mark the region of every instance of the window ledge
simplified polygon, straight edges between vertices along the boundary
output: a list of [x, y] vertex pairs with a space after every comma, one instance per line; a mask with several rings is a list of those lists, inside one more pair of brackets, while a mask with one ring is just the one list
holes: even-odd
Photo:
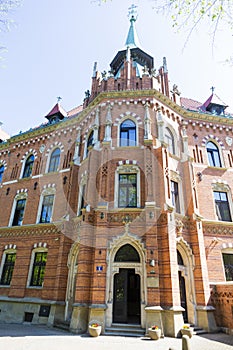
[[208, 165], [207, 168], [212, 169], [220, 170], [223, 171], [227, 171], [227, 168], [223, 167], [219, 167], [213, 166]]
[[233, 222], [232, 221], [228, 221], [212, 220], [204, 219], [201, 221], [205, 224], [209, 224], [216, 225], [216, 224], [224, 226], [232, 226], [233, 224]]

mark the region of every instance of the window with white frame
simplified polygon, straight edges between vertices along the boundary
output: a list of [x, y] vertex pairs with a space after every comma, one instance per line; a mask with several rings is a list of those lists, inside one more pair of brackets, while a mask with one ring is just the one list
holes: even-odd
[[88, 136], [85, 144], [84, 153], [84, 158], [86, 158], [87, 157], [89, 152], [92, 146], [93, 148], [94, 144], [94, 130], [91, 130]]
[[129, 207], [134, 208], [132, 207], [137, 207], [137, 174], [119, 174], [119, 180], [118, 203], [118, 207], [124, 208]]
[[131, 119], [127, 119], [121, 123], [120, 128], [120, 146], [136, 146], [136, 125]]
[[18, 198], [20, 199], [16, 199], [15, 204], [14, 214], [12, 224], [12, 226], [21, 226], [23, 222], [25, 209], [26, 203], [26, 198]]
[[178, 183], [175, 181], [171, 180], [171, 194], [172, 204], [174, 207], [176, 212], [179, 213], [180, 213], [180, 203], [179, 188]]
[[222, 252], [222, 255], [224, 267], [225, 273], [226, 281], [233, 281], [233, 249], [232, 252]]
[[140, 207], [140, 168], [136, 165], [120, 165], [117, 169], [115, 175], [115, 207], [124, 208], [133, 208]]
[[175, 143], [174, 136], [171, 130], [167, 127], [165, 129], [164, 138], [166, 145], [167, 143], [169, 153], [174, 154], [175, 154]]
[[34, 155], [32, 153], [26, 160], [24, 166], [24, 168], [22, 178], [27, 178], [31, 176], [32, 175], [32, 171], [35, 159]]
[[4, 165], [0, 165], [0, 183], [2, 183], [2, 180], [5, 169]]
[[220, 153], [219, 154], [219, 149], [216, 144], [210, 141], [208, 143], [207, 141], [206, 147], [208, 158], [208, 162], [210, 166], [217, 167], [222, 167]]
[[40, 216], [39, 223], [50, 223], [52, 219], [53, 208], [54, 198], [54, 194], [50, 194], [48, 195], [44, 195], [41, 207], [41, 211]]
[[5, 252], [4, 250], [2, 261], [0, 273], [0, 285], [9, 286], [11, 283], [16, 257], [16, 251], [14, 250], [6, 250]]
[[28, 284], [29, 287], [43, 287], [46, 266], [47, 260], [47, 256], [48, 252], [47, 249], [35, 249], [37, 250], [33, 250], [31, 260], [29, 275]]
[[81, 215], [82, 209], [86, 208], [85, 207], [85, 203], [86, 203], [85, 199], [86, 191], [86, 185], [85, 183], [80, 185], [79, 197], [78, 202], [78, 209], [77, 214], [78, 216]]
[[52, 152], [50, 156], [48, 169], [48, 173], [51, 172], [57, 172], [59, 170], [60, 158], [61, 151], [60, 148], [55, 148]]
[[214, 191], [214, 196], [216, 213], [219, 221], [232, 221], [231, 216], [229, 203], [228, 198], [228, 196], [226, 192], [216, 191]]

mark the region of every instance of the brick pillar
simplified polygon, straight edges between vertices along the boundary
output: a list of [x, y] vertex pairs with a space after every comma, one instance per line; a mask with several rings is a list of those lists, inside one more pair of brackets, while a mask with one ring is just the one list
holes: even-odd
[[178, 273], [176, 243], [176, 231], [175, 226], [174, 213], [168, 210], [168, 211], [161, 214], [158, 223], [158, 235], [159, 257], [160, 288], [161, 301], [161, 305], [164, 309], [163, 316], [164, 334], [167, 336], [178, 336], [183, 323], [183, 317], [182, 313], [183, 309], [180, 305], [180, 297]]
[[187, 162], [183, 163], [183, 182], [186, 205], [187, 214], [190, 218], [189, 227], [189, 242], [192, 248], [195, 259], [194, 280], [196, 296], [197, 325], [209, 331], [217, 330], [213, 314], [214, 308], [208, 305], [210, 297], [210, 289], [206, 256], [205, 251], [204, 238], [201, 218], [198, 214], [198, 201], [195, 182], [195, 176], [192, 165], [188, 160]]

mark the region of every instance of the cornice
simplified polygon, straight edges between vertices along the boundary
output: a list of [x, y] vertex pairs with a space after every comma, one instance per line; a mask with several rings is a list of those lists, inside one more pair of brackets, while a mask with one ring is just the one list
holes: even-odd
[[138, 102], [145, 103], [151, 98], [152, 100], [156, 99], [158, 103], [152, 102], [156, 104], [162, 103], [176, 113], [182, 118], [189, 122], [194, 121], [201, 121], [211, 123], [218, 123], [222, 125], [233, 125], [233, 119], [195, 112], [186, 110], [177, 104], [169, 98], [157, 90], [155, 89], [149, 89], [147, 90], [128, 90], [101, 92], [96, 97], [86, 108], [75, 116], [66, 119], [59, 123], [49, 125], [45, 125], [40, 128], [34, 130], [30, 130], [18, 135], [13, 136], [6, 142], [0, 145], [0, 150], [6, 149], [6, 153], [11, 146], [11, 145], [17, 143], [22, 142], [26, 140], [40, 137], [43, 141], [43, 137], [48, 138], [50, 137], [44, 134], [50, 134], [55, 131], [58, 132], [64, 129], [72, 127], [76, 128], [78, 122], [82, 122], [91, 111], [104, 100], [118, 100], [113, 102], [119, 102], [119, 99], [123, 99], [123, 102], [133, 102], [134, 100], [138, 100]]

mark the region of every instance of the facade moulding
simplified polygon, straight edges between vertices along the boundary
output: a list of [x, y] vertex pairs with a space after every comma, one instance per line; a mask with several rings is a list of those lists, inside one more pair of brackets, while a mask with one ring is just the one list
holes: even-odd
[[202, 221], [203, 227], [203, 233], [207, 235], [213, 236], [214, 235], [233, 236], [233, 222], [223, 222], [209, 221], [204, 220]]
[[11, 237], [9, 236], [19, 237], [31, 235], [31, 236], [38, 235], [57, 234], [61, 233], [61, 232], [63, 228], [63, 223], [59, 223], [57, 224], [48, 224], [50, 225], [43, 224], [39, 225], [39, 224], [32, 225], [28, 225], [9, 227], [1, 227], [0, 230], [0, 237]]

